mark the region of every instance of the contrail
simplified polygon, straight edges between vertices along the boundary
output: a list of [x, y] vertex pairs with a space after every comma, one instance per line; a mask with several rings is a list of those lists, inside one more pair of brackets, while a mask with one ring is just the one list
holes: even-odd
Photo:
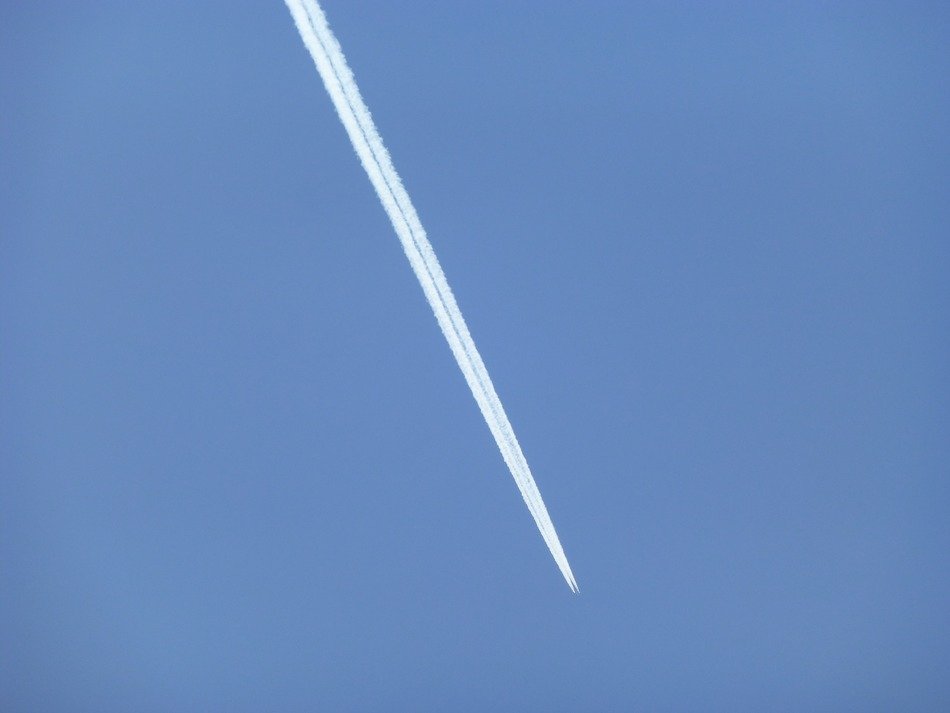
[[575, 593], [579, 591], [566, 556], [516, 437], [430, 243], [364, 102], [338, 42], [330, 29], [323, 11], [316, 0], [285, 0], [305, 45], [309, 51], [353, 146], [392, 223], [409, 261], [464, 376], [543, 538], [567, 583]]

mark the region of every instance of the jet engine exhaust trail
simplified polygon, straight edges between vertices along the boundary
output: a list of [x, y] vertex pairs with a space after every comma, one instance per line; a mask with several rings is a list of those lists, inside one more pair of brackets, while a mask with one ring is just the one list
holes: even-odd
[[546, 544], [572, 591], [578, 592], [577, 584], [548, 513], [512, 428], [430, 243], [364, 102], [338, 42], [329, 27], [324, 13], [316, 0], [285, 0], [304, 43], [309, 51], [353, 146], [391, 222], [444, 335]]

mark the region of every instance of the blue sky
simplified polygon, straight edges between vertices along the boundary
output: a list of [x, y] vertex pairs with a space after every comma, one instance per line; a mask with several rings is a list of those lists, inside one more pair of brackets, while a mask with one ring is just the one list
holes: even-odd
[[950, 707], [948, 401], [950, 12], [935, 4], [604, 3], [326, 3], [325, 9], [443, 265], [534, 471], [583, 593], [570, 594], [535, 529], [282, 3], [6, 4], [0, 13], [0, 700], [7, 711], [390, 710], [934, 711]]

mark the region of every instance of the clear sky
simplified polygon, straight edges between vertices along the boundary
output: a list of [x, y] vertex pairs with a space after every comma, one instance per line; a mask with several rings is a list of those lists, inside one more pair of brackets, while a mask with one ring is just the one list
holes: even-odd
[[535, 529], [282, 2], [249, 3], [4, 3], [0, 9], [0, 709], [14, 713], [196, 711], [933, 711], [950, 709], [950, 331], [950, 12], [943, 3], [325, 2], [325, 9], [445, 269], [525, 450], [582, 590], [572, 596]]

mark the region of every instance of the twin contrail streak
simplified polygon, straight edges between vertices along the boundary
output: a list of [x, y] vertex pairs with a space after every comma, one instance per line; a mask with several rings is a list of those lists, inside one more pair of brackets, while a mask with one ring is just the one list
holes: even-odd
[[364, 102], [338, 42], [329, 27], [325, 15], [316, 0], [285, 0], [305, 45], [309, 51], [356, 152], [390, 219], [419, 282], [465, 378], [545, 542], [572, 591], [578, 592], [577, 585], [551, 520], [512, 428], [430, 243]]

